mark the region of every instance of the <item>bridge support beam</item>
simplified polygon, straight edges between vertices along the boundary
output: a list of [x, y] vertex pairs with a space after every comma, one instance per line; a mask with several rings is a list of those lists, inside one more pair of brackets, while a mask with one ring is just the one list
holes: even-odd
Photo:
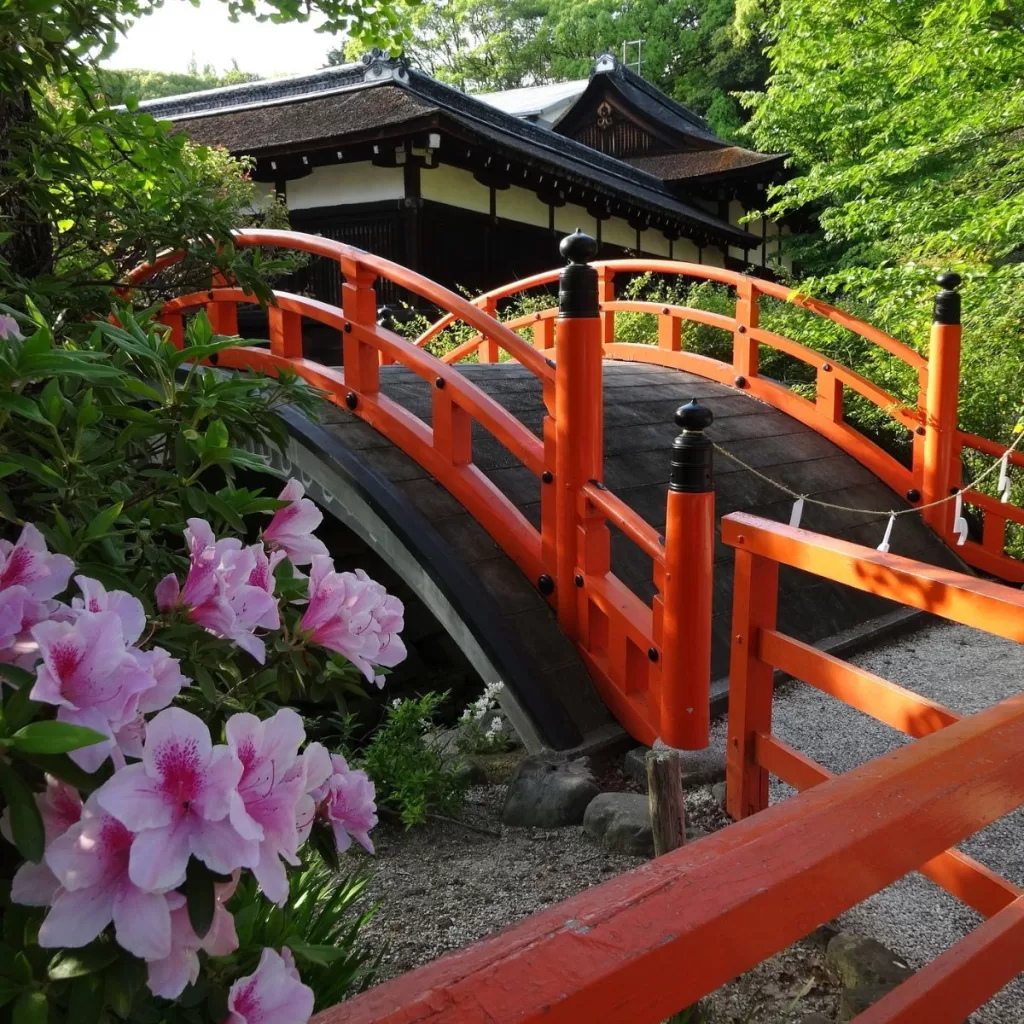
[[[924, 506], [948, 496], [951, 489], [960, 486], [957, 437], [961, 338], [961, 303], [957, 288], [961, 280], [958, 274], [947, 273], [939, 276], [938, 282], [942, 287], [935, 300], [929, 352], [922, 485], [922, 500]], [[950, 532], [952, 505], [946, 503], [923, 509], [924, 519], [941, 538]]]

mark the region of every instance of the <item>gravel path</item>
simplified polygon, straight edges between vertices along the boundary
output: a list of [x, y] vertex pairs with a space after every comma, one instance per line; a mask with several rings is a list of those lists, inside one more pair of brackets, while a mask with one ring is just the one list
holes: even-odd
[[[965, 627], [937, 623], [849, 659], [872, 672], [964, 713], [973, 713], [1018, 693], [1024, 685], [1024, 647]], [[847, 930], [874, 937], [918, 967], [946, 949], [979, 923], [982, 918], [915, 872], [843, 915], [839, 923]], [[791, 683], [777, 691], [773, 712], [773, 732], [805, 754], [839, 773], [912, 740], [804, 684]], [[1024, 886], [1024, 808], [1004, 817], [962, 844], [961, 849], [1016, 884]], [[1020, 1024], [1024, 1019], [1024, 978], [1018, 978], [969, 1019], [976, 1024]], [[791, 796], [793, 789], [772, 779], [771, 802]], [[724, 748], [724, 723], [717, 723], [712, 742]]]
[[[499, 823], [503, 786], [472, 789], [462, 819], [501, 833], [499, 838], [438, 821], [409, 832], [385, 822], [373, 833], [378, 852], [370, 895], [385, 900], [381, 913], [366, 931], [369, 938], [389, 943], [382, 967], [382, 980], [441, 956], [641, 863], [638, 858], [605, 853], [578, 828], [538, 830], [505, 827]], [[1020, 691], [1024, 677], [1024, 648], [963, 627], [938, 624], [895, 639], [851, 659], [868, 670], [965, 713], [973, 713]], [[843, 915], [838, 924], [844, 929], [878, 939], [918, 968], [978, 925], [978, 916], [915, 873]], [[789, 683], [776, 692], [772, 730], [785, 741], [836, 772], [843, 772], [910, 740], [802, 683]], [[730, 1022], [782, 1024], [813, 1010], [834, 1013], [837, 992], [824, 977], [822, 945], [810, 940], [795, 945], [718, 992], [709, 1000], [715, 1024]], [[1024, 886], [1024, 812], [1018, 810], [962, 844], [964, 851], [1015, 883]], [[972, 1024], [1020, 1024], [1024, 1019], [1024, 979], [1018, 979], [970, 1018]], [[687, 793], [687, 821], [711, 832], [726, 822], [707, 788]], [[725, 721], [714, 725], [711, 745], [725, 749]], [[771, 802], [792, 796], [791, 788], [772, 780]], [[802, 992], [797, 1007], [789, 1009], [794, 995]]]

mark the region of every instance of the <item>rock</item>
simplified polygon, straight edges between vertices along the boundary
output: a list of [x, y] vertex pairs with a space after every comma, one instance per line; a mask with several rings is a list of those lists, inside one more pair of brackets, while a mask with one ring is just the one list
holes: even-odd
[[[683, 789], [716, 783], [725, 778], [725, 757], [723, 752], [707, 748], [699, 751], [679, 751]], [[625, 754], [624, 773], [646, 792], [647, 785], [646, 764], [645, 760], [647, 748], [638, 746]], [[654, 749], [665, 749], [665, 745], [656, 740]]]
[[889, 984], [877, 983], [844, 988], [840, 994], [837, 1022], [844, 1022], [851, 1021], [897, 986], [893, 983]]
[[460, 762], [456, 772], [456, 777], [468, 787], [484, 785], [488, 783], [487, 773], [483, 765], [474, 757]]
[[895, 986], [914, 973], [897, 955], [876, 940], [846, 932], [840, 932], [828, 943], [825, 961], [826, 969], [848, 989], [877, 985]]
[[586, 809], [582, 825], [588, 835], [602, 843], [609, 851], [649, 857], [653, 855], [653, 833], [650, 819], [648, 797], [642, 794], [626, 793], [604, 793], [594, 797]]
[[581, 824], [587, 806], [600, 792], [586, 760], [566, 761], [543, 755], [534, 755], [524, 759], [507, 788], [502, 818], [505, 825], [550, 828]]
[[[608, 851], [637, 856], [652, 857], [654, 852], [653, 836], [647, 795], [628, 793], [602, 793], [594, 798], [586, 809], [583, 821], [584, 829], [591, 837], [599, 841]], [[695, 841], [707, 835], [703, 829], [687, 827], [686, 832], [687, 842]]]
[[817, 928], [806, 936], [804, 940], [809, 943], [822, 949], [827, 949], [828, 945], [836, 936], [840, 934], [841, 930], [834, 922], [827, 922]]
[[830, 1019], [819, 1013], [815, 1012], [806, 1015], [800, 1019], [799, 1024], [832, 1024]]
[[726, 806], [726, 783], [722, 781], [714, 784], [711, 789], [712, 795], [721, 808], [724, 810]]

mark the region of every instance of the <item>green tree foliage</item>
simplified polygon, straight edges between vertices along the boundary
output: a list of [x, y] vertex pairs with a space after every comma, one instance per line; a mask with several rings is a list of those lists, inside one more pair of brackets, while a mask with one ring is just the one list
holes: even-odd
[[[1018, 414], [1024, 357], [1024, 265], [1020, 261], [1024, 207], [1024, 8], [1001, 0], [878, 0], [867, 6], [857, 0], [780, 0], [763, 19], [771, 38], [772, 77], [765, 92], [747, 95], [753, 139], [761, 149], [791, 152], [795, 176], [772, 192], [772, 214], [781, 215], [803, 208], [816, 211], [821, 231], [795, 241], [792, 254], [817, 280], [800, 283], [829, 295], [923, 351], [926, 344], [935, 272], [951, 268], [964, 273], [965, 338], [961, 422], [969, 429], [1005, 440]], [[757, 8], [743, 11], [747, 24], [757, 23]]]
[[[622, 43], [643, 39], [643, 76], [686, 105], [709, 116], [716, 128], [731, 138], [742, 123], [742, 112], [732, 92], [761, 89], [769, 66], [761, 51], [765, 40], [756, 32], [738, 33], [734, 28], [735, 0], [431, 0], [408, 8], [407, 15], [414, 30], [405, 50], [416, 66], [467, 91], [488, 91], [587, 77], [595, 56], [607, 51], [622, 57]], [[333, 53], [332, 64], [358, 57], [362, 46], [353, 44]], [[626, 56], [635, 59], [635, 47]]]
[[100, 80], [110, 102], [118, 104], [124, 103], [130, 97], [141, 100], [172, 96], [221, 87], [259, 81], [260, 75], [240, 70], [237, 61], [233, 61], [230, 69], [221, 74], [212, 64], [206, 64], [201, 69], [193, 58], [186, 72], [163, 72], [143, 69], [103, 70], [100, 74]]
[[[12, 0], [0, 5], [0, 295], [20, 306], [29, 292], [55, 312], [68, 304], [100, 306], [109, 287], [134, 261], [168, 247], [184, 247], [191, 253], [187, 266], [219, 267], [258, 291], [260, 284], [227, 241], [239, 221], [238, 197], [225, 188], [224, 162], [147, 115], [136, 115], [134, 97], [125, 97], [127, 110], [116, 109], [106, 92], [99, 63], [112, 52], [130, 22], [160, 6], [159, 0], [71, 0], [56, 6], [47, 0]], [[224, 0], [233, 16], [248, 15], [276, 21], [305, 20], [315, 11], [323, 15], [325, 32], [348, 32], [373, 44], [397, 45], [402, 34], [396, 6], [386, 0], [371, 5], [345, 0], [272, 0], [258, 6], [255, 0]]]

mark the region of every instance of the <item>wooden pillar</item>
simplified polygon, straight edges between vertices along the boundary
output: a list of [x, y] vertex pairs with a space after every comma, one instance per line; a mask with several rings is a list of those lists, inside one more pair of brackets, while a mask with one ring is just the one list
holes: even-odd
[[[923, 448], [922, 501], [927, 504], [948, 495], [952, 487], [959, 486], [959, 473], [954, 463], [959, 447], [956, 442], [958, 415], [961, 333], [961, 299], [956, 289], [961, 281], [960, 275], [952, 273], [939, 275], [938, 282], [942, 288], [935, 299], [929, 351], [925, 431]], [[936, 533], [942, 536], [948, 533], [951, 526], [952, 504], [946, 503], [923, 510], [925, 519]]]
[[654, 856], [659, 857], [685, 844], [685, 813], [684, 796], [681, 781], [681, 768], [678, 752], [671, 750], [652, 750], [647, 752], [645, 760], [648, 785], [649, 806], [654, 844]]

